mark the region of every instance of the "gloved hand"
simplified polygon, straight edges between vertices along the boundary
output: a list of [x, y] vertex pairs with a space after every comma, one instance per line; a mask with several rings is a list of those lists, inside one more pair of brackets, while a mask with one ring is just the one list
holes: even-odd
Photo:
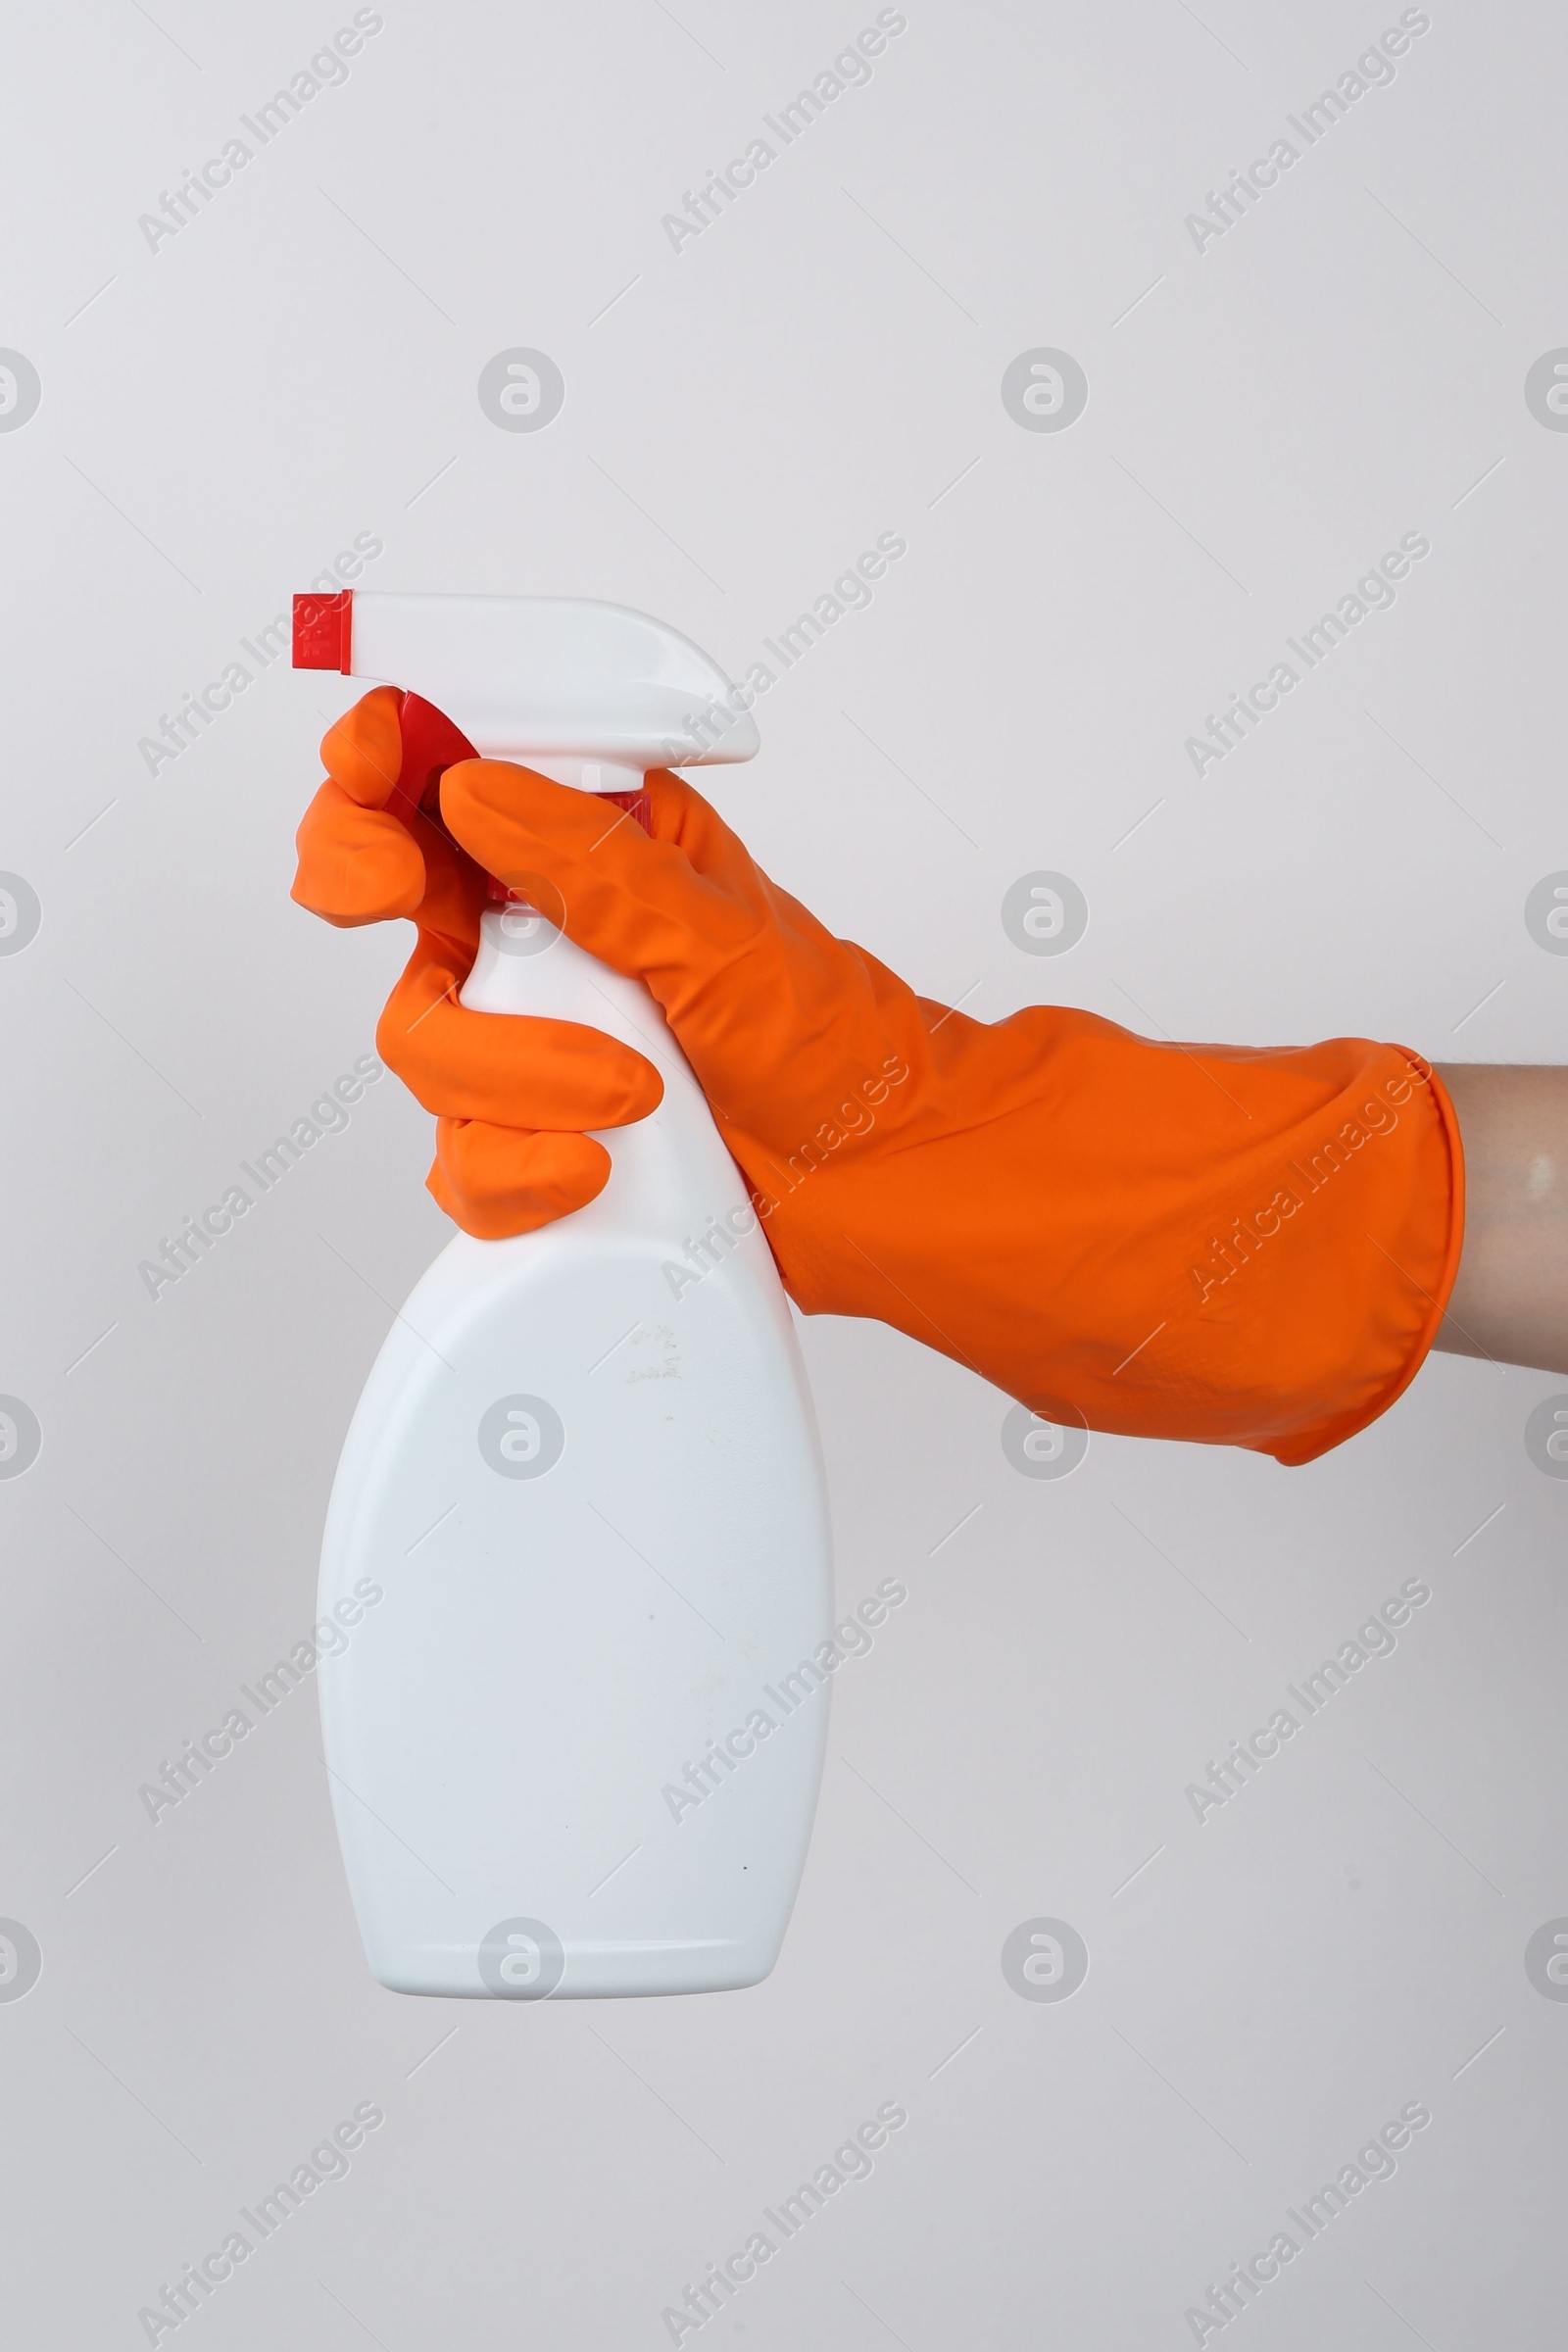
[[610, 1171], [610, 1154], [584, 1130], [618, 1126], [645, 1117], [661, 1101], [663, 1086], [652, 1063], [600, 1032], [549, 1019], [522, 1020], [468, 1010], [455, 1001], [476, 952], [487, 878], [436, 825], [406, 805], [408, 824], [386, 808], [405, 765], [396, 688], [376, 687], [328, 731], [320, 749], [328, 773], [299, 828], [295, 900], [343, 928], [404, 915], [417, 924], [416, 947], [382, 1013], [376, 1040], [380, 1055], [437, 1120], [436, 1156], [426, 1184], [442, 1208], [471, 1234], [490, 1239], [526, 1231], [584, 1205], [602, 1190]]
[[[864, 951], [837, 940], [764, 875], [702, 797], [672, 773], [649, 777], [649, 832], [628, 820], [609, 830], [595, 801], [504, 761], [470, 760], [446, 770], [439, 805], [453, 835], [486, 871], [543, 874], [560, 892], [565, 933], [617, 971], [643, 979], [662, 1007], [748, 1183], [787, 1290], [804, 1310], [873, 1316], [956, 1358], [1050, 1420], [1131, 1434], [1241, 1444], [1300, 1463], [1350, 1434], [1394, 1401], [1430, 1348], [1456, 1267], [1462, 1225], [1462, 1164], [1453, 1110], [1429, 1065], [1403, 1049], [1348, 1039], [1303, 1049], [1195, 1047], [1146, 1041], [1092, 1013], [1039, 1005], [988, 1026], [919, 997]], [[432, 1191], [470, 1232], [520, 1231], [591, 1199], [604, 1177], [597, 1163], [553, 1154], [587, 1138], [533, 1132], [512, 1147], [502, 1129], [612, 1124], [652, 1107], [659, 1081], [635, 1054], [563, 1025], [429, 1008], [471, 955], [477, 884], [458, 922], [448, 908], [464, 878], [391, 839], [363, 765], [350, 785], [334, 739], [367, 723], [351, 712], [324, 746], [341, 798], [318, 799], [301, 831], [300, 899], [338, 921], [418, 911], [420, 943], [377, 1032], [382, 1054], [444, 1118]], [[379, 777], [395, 756], [383, 732], [370, 764]], [[471, 1147], [464, 1120], [486, 1127]]]

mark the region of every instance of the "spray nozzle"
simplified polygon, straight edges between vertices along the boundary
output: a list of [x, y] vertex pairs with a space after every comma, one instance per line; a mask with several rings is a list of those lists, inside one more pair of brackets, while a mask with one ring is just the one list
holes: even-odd
[[459, 727], [479, 756], [516, 760], [575, 788], [605, 792], [634, 789], [648, 770], [749, 760], [760, 748], [750, 689], [738, 686], [692, 641], [645, 613], [593, 600], [523, 597], [416, 595], [351, 590], [296, 597], [294, 604], [294, 663], [405, 687], [412, 681]]
[[[446, 833], [439, 807], [440, 773], [459, 760], [481, 757], [514, 760], [567, 786], [593, 793], [646, 823], [648, 769], [746, 760], [760, 749], [749, 691], [738, 687], [693, 642], [647, 614], [593, 600], [395, 594], [347, 590], [294, 597], [293, 661], [296, 668], [325, 669], [399, 686], [403, 759], [400, 780], [387, 805], [416, 835], [422, 822]], [[491, 898], [515, 901], [522, 895], [491, 877]], [[414, 677], [437, 702], [403, 688]]]
[[330, 669], [352, 675], [352, 591], [346, 590], [331, 594], [295, 594], [292, 605], [292, 666], [296, 668]]

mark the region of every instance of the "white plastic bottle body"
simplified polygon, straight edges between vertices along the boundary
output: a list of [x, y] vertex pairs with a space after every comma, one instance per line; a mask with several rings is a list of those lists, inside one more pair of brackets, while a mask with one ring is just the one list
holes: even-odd
[[503, 1242], [456, 1237], [410, 1296], [373, 1368], [344, 1446], [322, 1544], [320, 1614], [353, 1619], [344, 1649], [318, 1669], [326, 1759], [350, 1886], [372, 1973], [394, 1990], [462, 1996], [539, 1998], [712, 1990], [757, 1983], [774, 1964], [804, 1866], [827, 1728], [831, 1569], [825, 1484], [812, 1407], [790, 1313], [753, 1206], [690, 1070], [648, 991], [610, 972], [534, 914], [489, 909], [463, 1004], [482, 1011], [545, 1013], [612, 1033], [652, 1058], [666, 1089], [660, 1109], [632, 1127], [604, 1133], [613, 1171], [598, 1200], [557, 1224]]

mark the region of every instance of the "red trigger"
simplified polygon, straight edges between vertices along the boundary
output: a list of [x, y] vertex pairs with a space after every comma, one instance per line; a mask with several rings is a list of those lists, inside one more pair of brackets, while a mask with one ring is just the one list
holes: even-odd
[[418, 837], [418, 819], [431, 823], [447, 838], [451, 838], [439, 812], [439, 779], [446, 768], [480, 756], [459, 729], [439, 709], [414, 693], [404, 692], [400, 698], [401, 772], [385, 806]]

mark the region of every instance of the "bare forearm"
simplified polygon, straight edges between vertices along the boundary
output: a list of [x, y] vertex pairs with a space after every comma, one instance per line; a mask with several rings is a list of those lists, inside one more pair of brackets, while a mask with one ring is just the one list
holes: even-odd
[[1441, 1349], [1558, 1372], [1568, 1372], [1568, 1067], [1530, 1065], [1438, 1065], [1457, 1112], [1465, 1159], [1466, 1216], [1461, 1261], [1448, 1308], [1435, 1345]]

